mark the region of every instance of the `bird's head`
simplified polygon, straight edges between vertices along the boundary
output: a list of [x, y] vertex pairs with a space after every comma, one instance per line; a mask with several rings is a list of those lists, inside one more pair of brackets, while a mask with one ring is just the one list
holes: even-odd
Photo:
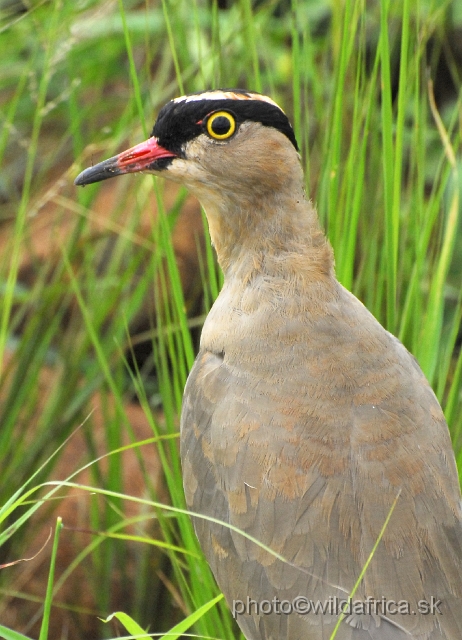
[[297, 144], [291, 124], [282, 109], [270, 98], [257, 93], [234, 89], [230, 90], [214, 90], [183, 96], [169, 102], [160, 111], [150, 139], [83, 171], [75, 181], [75, 185], [85, 185], [127, 173], [142, 172], [155, 174], [183, 184], [202, 202], [207, 214], [211, 235], [223, 267], [229, 259], [224, 255], [245, 244], [252, 251], [269, 251], [268, 247], [257, 246], [264, 240], [276, 247], [284, 244], [284, 236], [301, 237], [301, 229], [304, 216], [296, 214], [298, 206], [306, 203], [304, 196], [304, 181]]
[[281, 180], [287, 180], [285, 168], [291, 161], [298, 164], [298, 149], [293, 130], [285, 113], [269, 98], [260, 94], [237, 90], [214, 90], [173, 99], [161, 109], [150, 138], [128, 150], [83, 171], [75, 181], [75, 185], [86, 185], [126, 173], [139, 172], [153, 173], [184, 184], [201, 199], [206, 191], [215, 197], [227, 192], [245, 197], [245, 191], [259, 192], [267, 188], [272, 190], [279, 188]]

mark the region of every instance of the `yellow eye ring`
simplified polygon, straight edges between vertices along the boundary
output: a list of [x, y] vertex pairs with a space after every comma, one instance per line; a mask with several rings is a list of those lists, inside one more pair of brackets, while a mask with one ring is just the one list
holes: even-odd
[[236, 122], [234, 117], [229, 112], [223, 111], [217, 111], [209, 115], [206, 125], [207, 133], [213, 138], [219, 140], [224, 140], [230, 138], [234, 133], [236, 129]]

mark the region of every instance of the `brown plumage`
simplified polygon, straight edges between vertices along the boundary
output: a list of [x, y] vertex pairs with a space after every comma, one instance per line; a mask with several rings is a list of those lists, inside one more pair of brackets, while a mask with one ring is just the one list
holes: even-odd
[[[277, 603], [301, 598], [320, 603], [348, 598], [396, 500], [396, 506], [353, 601], [362, 602], [340, 624], [336, 640], [455, 640], [462, 637], [462, 516], [459, 483], [447, 426], [436, 398], [413, 357], [335, 278], [332, 252], [319, 227], [315, 211], [304, 195], [302, 171], [293, 133], [283, 113], [268, 99], [236, 90], [183, 97], [164, 106], [149, 141], [82, 173], [75, 183], [84, 184], [131, 171], [151, 171], [185, 184], [203, 205], [226, 282], [205, 323], [200, 350], [185, 389], [181, 428], [181, 449], [186, 500], [191, 511], [229, 523], [262, 542], [287, 560], [282, 561], [234, 530], [201, 518], [194, 518], [197, 535], [219, 585], [248, 640], [329, 640], [337, 620], [339, 611], [317, 612], [277, 612]], [[273, 613], [258, 612], [256, 603], [242, 614], [232, 602], [273, 601]], [[426, 614], [421, 610], [425, 602], [435, 607]], [[397, 603], [390, 612], [383, 603]]]

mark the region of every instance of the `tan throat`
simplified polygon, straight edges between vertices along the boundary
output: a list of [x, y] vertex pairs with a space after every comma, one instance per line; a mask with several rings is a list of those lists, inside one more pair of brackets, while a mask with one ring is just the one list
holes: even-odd
[[333, 274], [333, 257], [331, 248], [320, 227], [314, 208], [301, 191], [293, 196], [284, 197], [278, 192], [272, 197], [247, 198], [241, 194], [235, 194], [231, 197], [224, 193], [218, 198], [216, 193], [211, 193], [204, 187], [198, 194], [207, 216], [211, 238], [216, 251], [219, 263], [226, 277], [238, 276], [247, 279], [251, 270], [264, 270], [268, 276], [289, 277], [296, 274], [300, 277], [306, 274], [310, 280]]

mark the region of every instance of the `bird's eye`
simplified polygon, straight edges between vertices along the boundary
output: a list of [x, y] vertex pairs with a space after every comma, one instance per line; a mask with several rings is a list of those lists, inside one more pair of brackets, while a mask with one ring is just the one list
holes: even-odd
[[222, 111], [218, 111], [209, 115], [206, 124], [206, 128], [209, 135], [213, 138], [219, 140], [224, 140], [230, 138], [234, 133], [236, 129], [236, 122], [234, 117], [228, 112]]

